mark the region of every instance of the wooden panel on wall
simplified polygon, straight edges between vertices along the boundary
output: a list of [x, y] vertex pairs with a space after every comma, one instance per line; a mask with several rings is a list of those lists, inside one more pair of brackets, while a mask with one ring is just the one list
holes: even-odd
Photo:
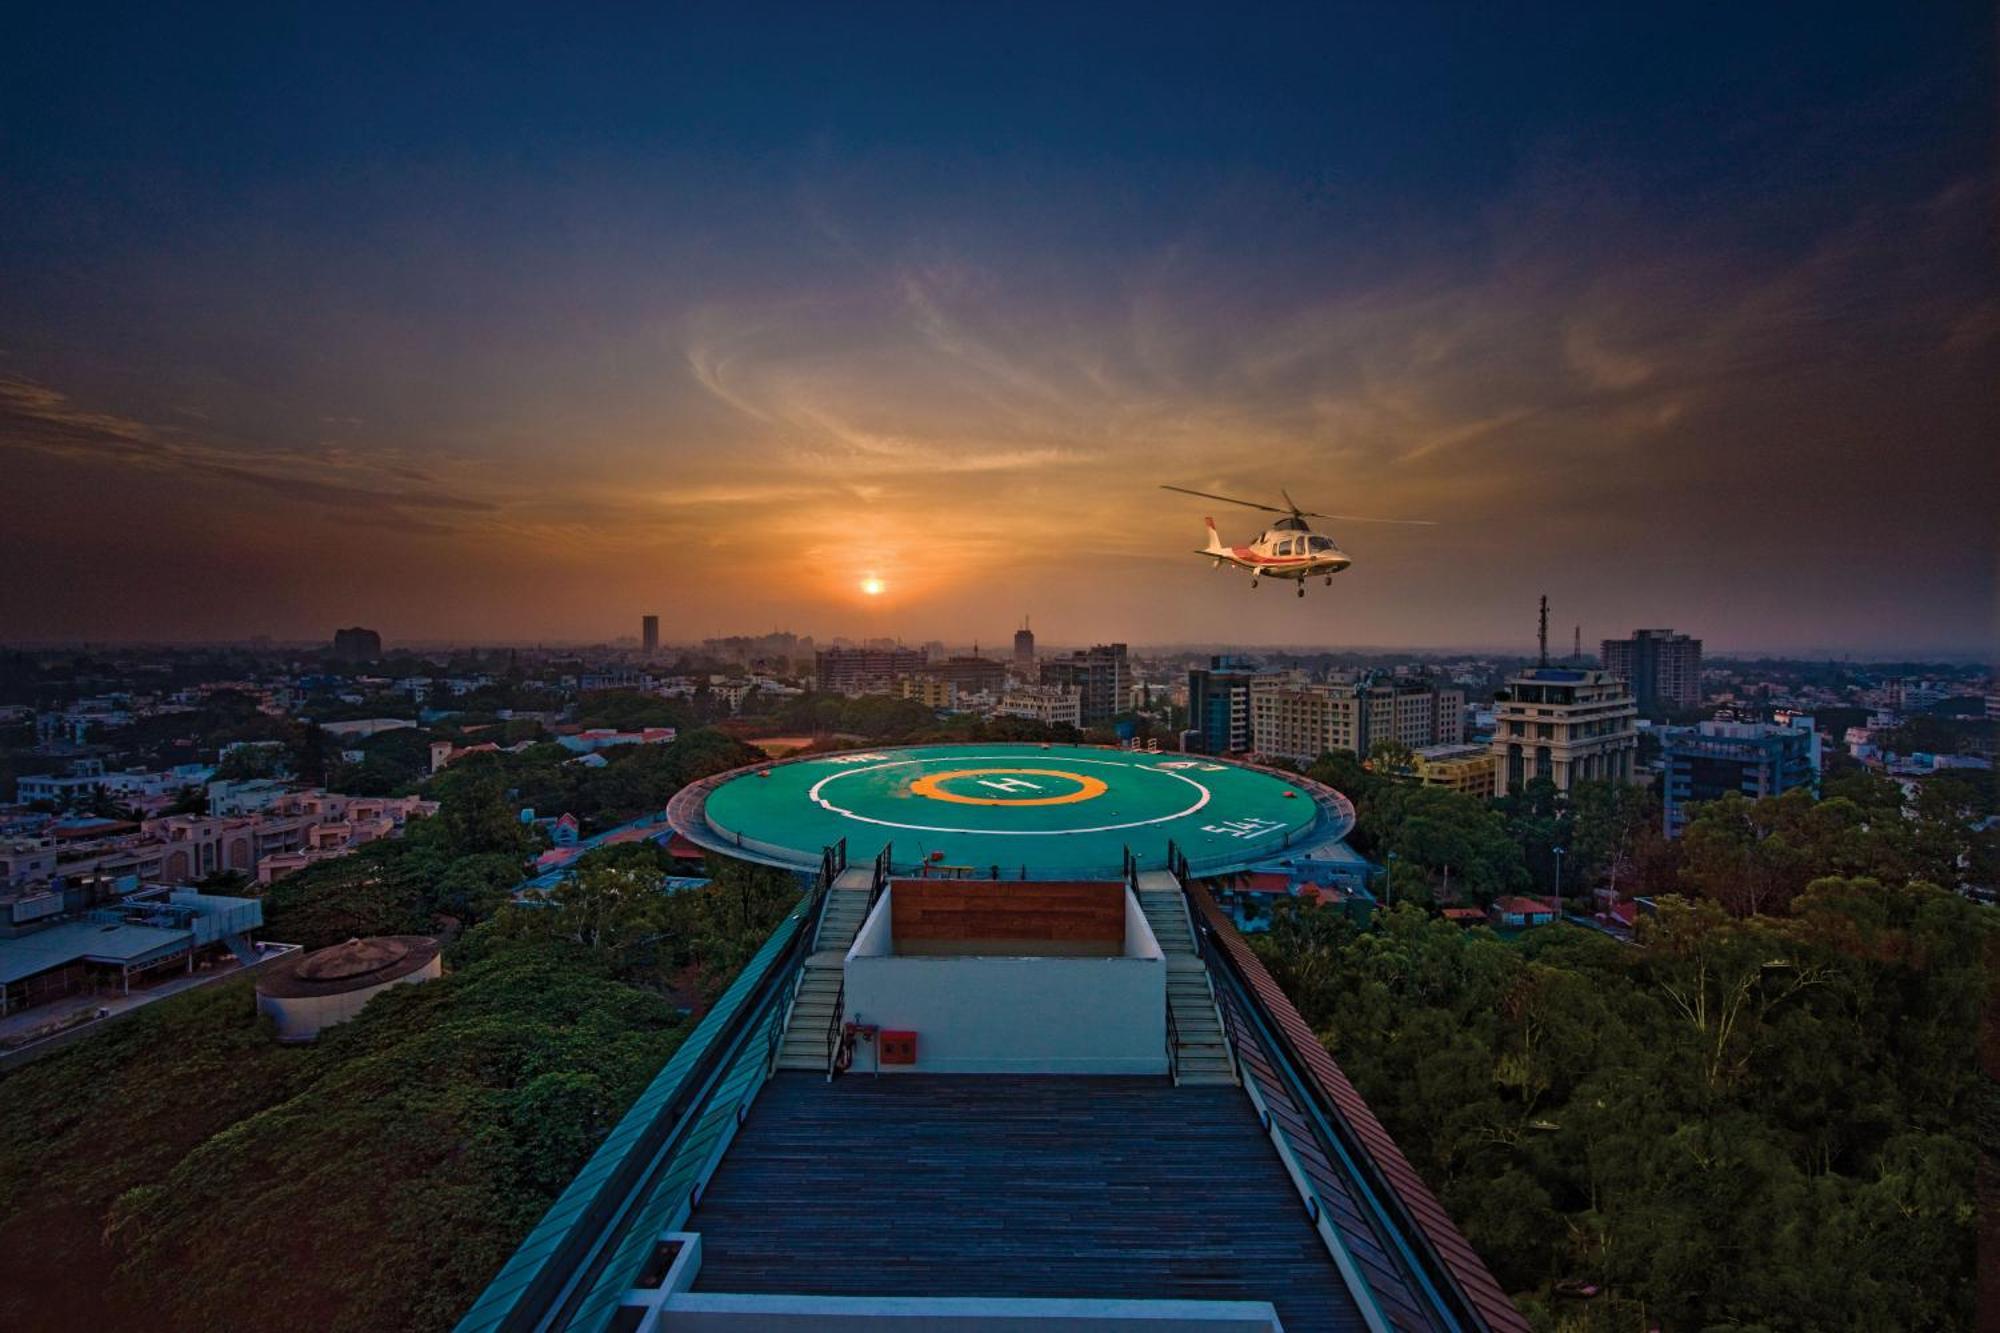
[[896, 880], [891, 889], [892, 934], [897, 942], [933, 940], [1083, 941], [1122, 945], [1125, 927], [1123, 883], [1114, 882], [954, 881]]

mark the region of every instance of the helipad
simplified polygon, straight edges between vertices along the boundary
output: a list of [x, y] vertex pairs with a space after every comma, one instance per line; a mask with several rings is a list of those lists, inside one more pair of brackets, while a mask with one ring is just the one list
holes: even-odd
[[813, 756], [734, 771], [682, 792], [668, 812], [678, 830], [713, 850], [798, 868], [818, 865], [821, 848], [846, 838], [851, 863], [874, 858], [886, 844], [899, 872], [926, 866], [944, 873], [1055, 878], [1118, 874], [1128, 848], [1144, 868], [1162, 867], [1171, 841], [1199, 873], [1216, 873], [1336, 841], [1351, 828], [1352, 810], [1338, 793], [1301, 778], [1192, 755], [1071, 746], [986, 744], [891, 748]]

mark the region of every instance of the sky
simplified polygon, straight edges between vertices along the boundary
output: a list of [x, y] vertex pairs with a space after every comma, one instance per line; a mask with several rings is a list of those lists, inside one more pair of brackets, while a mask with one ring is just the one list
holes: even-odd
[[[10, 18], [0, 87], [0, 641], [320, 638], [356, 622], [394, 642], [608, 640], [658, 612], [668, 641], [761, 630], [1001, 644], [1026, 615], [1044, 640], [1531, 648], [1539, 594], [1565, 641], [1671, 625], [1724, 650], [1880, 654], [1992, 652], [2000, 497], [2000, 297], [1994, 280], [1993, 18], [1985, 5], [1913, 6], [582, 6], [205, 8], [41, 6]], [[1165, 483], [1437, 526], [1329, 524], [1354, 566], [1301, 599], [1197, 560], [1205, 515], [1247, 542], [1262, 515], [1157, 490]]]

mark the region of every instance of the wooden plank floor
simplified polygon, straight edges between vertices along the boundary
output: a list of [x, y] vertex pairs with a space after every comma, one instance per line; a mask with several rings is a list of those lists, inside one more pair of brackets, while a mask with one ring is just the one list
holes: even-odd
[[698, 1291], [761, 1293], [1271, 1300], [1289, 1331], [1359, 1329], [1365, 1325], [1242, 1089], [1231, 1086], [1173, 1088], [1165, 1079], [916, 1075], [844, 1077], [829, 1086], [819, 1075], [781, 1072], [767, 1083], [687, 1225], [704, 1236]]

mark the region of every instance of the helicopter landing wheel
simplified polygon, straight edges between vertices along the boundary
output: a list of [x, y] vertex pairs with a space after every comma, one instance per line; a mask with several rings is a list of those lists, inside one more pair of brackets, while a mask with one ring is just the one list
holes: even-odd
[[1250, 583], [1251, 588], [1256, 588], [1258, 585], [1258, 579], [1253, 577]]
[[1304, 586], [1302, 581], [1297, 590], [1297, 596], [1302, 598], [1304, 595]]
[[1332, 575], [1326, 575], [1325, 582], [1327, 586], [1331, 586], [1333, 579]]

